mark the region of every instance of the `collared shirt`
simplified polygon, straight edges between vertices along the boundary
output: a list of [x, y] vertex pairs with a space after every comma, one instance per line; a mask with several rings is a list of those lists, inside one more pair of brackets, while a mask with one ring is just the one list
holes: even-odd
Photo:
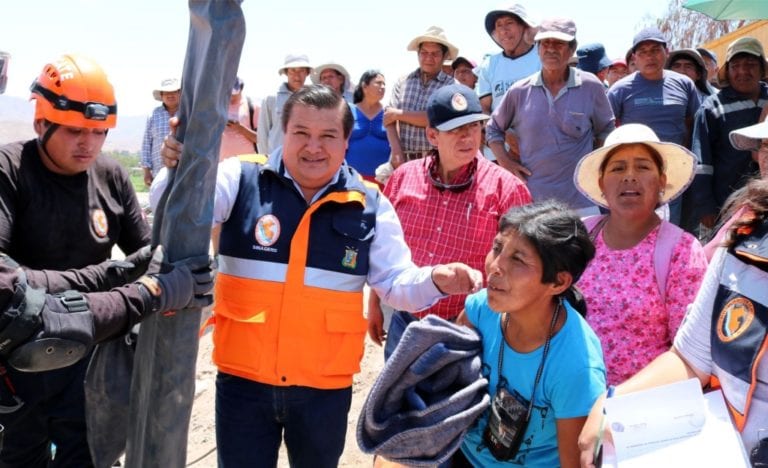
[[556, 96], [552, 96], [542, 81], [540, 71], [516, 83], [510, 88], [492, 115], [486, 130], [488, 142], [503, 141], [507, 129], [511, 128], [517, 136], [522, 164], [533, 173], [526, 181], [534, 201], [554, 198], [576, 209], [595, 206], [576, 189], [573, 178], [576, 166], [581, 157], [593, 150], [595, 140], [604, 140], [615, 127], [613, 114], [602, 84], [595, 76], [571, 67], [567, 82]]
[[[437, 89], [454, 83], [454, 79], [441, 71], [426, 84], [422, 84], [420, 68], [399, 79], [393, 88], [389, 107], [397, 108], [407, 112], [426, 112], [428, 99]], [[428, 151], [432, 146], [427, 140], [425, 128], [412, 125], [401, 121], [399, 125], [399, 134], [402, 151], [407, 152]]]
[[[485, 258], [490, 249], [498, 228], [498, 219], [512, 207], [530, 203], [531, 197], [526, 187], [518, 178], [502, 168], [488, 161], [478, 153], [472, 183], [462, 190], [440, 189], [433, 184], [429, 172], [437, 153], [433, 152], [430, 156], [403, 164], [393, 174], [383, 192], [391, 201], [402, 223], [406, 243], [410, 247], [415, 263], [420, 266], [454, 262], [462, 262], [483, 272]], [[443, 299], [430, 308], [417, 314], [421, 317], [430, 313], [448, 319], [455, 318], [463, 308], [466, 295], [455, 295]], [[447, 184], [459, 183], [459, 180], [443, 181]]]
[[[375, 234], [370, 248], [370, 266], [366, 281], [385, 302], [399, 309], [417, 311], [428, 307], [444, 296], [440, 292], [431, 279], [432, 267], [417, 267], [411, 259], [411, 253], [403, 238], [403, 231], [394, 209], [386, 197], [381, 197], [376, 216]], [[238, 195], [241, 176], [241, 161], [237, 158], [228, 158], [219, 164], [215, 192], [213, 215], [213, 222], [217, 224], [227, 221]], [[282, 147], [271, 154], [262, 170], [273, 170], [286, 179], [291, 180], [296, 188], [301, 190], [282, 164]], [[150, 203], [154, 211], [167, 183], [167, 171], [161, 171], [158, 177], [154, 180], [150, 190]], [[309, 203], [314, 203], [323, 196], [327, 188], [337, 182], [341, 171], [337, 171], [327, 185], [319, 190]]]
[[142, 143], [141, 156], [141, 166], [150, 169], [153, 176], [164, 166], [160, 152], [164, 139], [170, 132], [169, 119], [176, 114], [171, 115], [167, 110], [163, 104], [154, 109], [147, 121]]

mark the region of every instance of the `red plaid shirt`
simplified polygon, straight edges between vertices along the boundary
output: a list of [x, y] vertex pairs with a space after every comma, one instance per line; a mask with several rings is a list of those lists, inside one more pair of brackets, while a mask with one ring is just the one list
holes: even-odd
[[[405, 240], [412, 252], [414, 263], [419, 266], [462, 262], [483, 272], [485, 258], [490, 249], [498, 228], [498, 219], [512, 207], [531, 203], [530, 194], [524, 183], [505, 169], [488, 161], [479, 152], [476, 158], [477, 164], [471, 184], [464, 190], [450, 190], [437, 188], [433, 183], [429, 173], [430, 164], [434, 163], [435, 154], [403, 164], [395, 171], [383, 192], [391, 201], [402, 224]], [[463, 308], [466, 295], [453, 295], [441, 300], [430, 308], [415, 314], [420, 318], [428, 314], [432, 314], [448, 319], [456, 317]], [[458, 178], [470, 177], [471, 174], [463, 173]], [[460, 184], [461, 180], [453, 180], [450, 184]]]

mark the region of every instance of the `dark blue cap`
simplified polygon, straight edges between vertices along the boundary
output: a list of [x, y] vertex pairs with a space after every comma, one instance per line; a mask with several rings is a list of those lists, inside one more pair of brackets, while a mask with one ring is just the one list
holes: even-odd
[[479, 99], [474, 91], [466, 86], [459, 84], [453, 84], [441, 88], [434, 92], [429, 99], [427, 106], [427, 111], [429, 126], [441, 131], [449, 131], [472, 122], [486, 120], [491, 117], [483, 113]]
[[660, 43], [666, 46], [667, 40], [661, 31], [656, 27], [652, 26], [650, 27], [646, 27], [636, 34], [633, 40], [632, 51], [634, 52], [638, 45], [643, 42], [647, 41], [651, 41]]

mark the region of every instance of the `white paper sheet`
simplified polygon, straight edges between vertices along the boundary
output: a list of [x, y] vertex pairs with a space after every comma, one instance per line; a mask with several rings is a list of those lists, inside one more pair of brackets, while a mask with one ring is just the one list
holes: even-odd
[[739, 434], [732, 424], [721, 391], [713, 392], [703, 395], [697, 378], [632, 394], [618, 396], [606, 400], [605, 407], [615, 446], [605, 446], [603, 466], [619, 468], [711, 467], [750, 468]]

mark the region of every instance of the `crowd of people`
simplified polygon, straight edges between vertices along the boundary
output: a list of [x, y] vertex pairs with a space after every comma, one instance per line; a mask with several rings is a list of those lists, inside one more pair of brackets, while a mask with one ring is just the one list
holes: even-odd
[[[246, 96], [241, 78], [233, 82], [218, 158], [212, 237], [218, 267], [214, 282], [208, 256], [168, 263], [161, 245], [151, 249], [150, 230], [124, 168], [99, 152], [116, 119], [115, 94], [103, 70], [90, 59], [70, 54], [47, 64], [33, 85], [35, 139], [0, 147], [0, 423], [5, 427], [0, 467], [94, 466], [84, 387], [94, 344], [115, 341], [149, 314], [204, 305], [216, 297], [211, 319], [216, 367], [216, 432], [219, 467], [275, 466], [283, 442], [292, 467], [336, 467], [344, 448], [354, 375], [359, 371], [366, 336], [384, 348], [387, 367], [407, 324], [429, 315], [474, 330], [482, 340], [481, 360], [491, 406], [477, 419], [466, 424], [459, 450], [442, 458], [442, 466], [592, 466], [607, 386], [622, 394], [693, 377], [704, 387], [720, 387], [754, 466], [768, 459], [768, 364], [762, 358], [768, 342], [768, 87], [768, 62], [761, 42], [745, 36], [729, 44], [723, 61], [704, 47], [671, 50], [663, 33], [653, 26], [637, 32], [624, 57], [607, 58], [603, 43], [579, 45], [577, 24], [565, 17], [533, 18], [517, 4], [487, 12], [483, 27], [500, 49], [477, 62], [461, 54], [443, 29], [433, 25], [403, 46], [416, 55], [418, 67], [396, 80], [385, 104], [386, 77], [379, 69], [366, 70], [357, 81], [336, 61], [316, 65], [304, 54], [288, 54], [276, 70], [286, 80], [259, 104]], [[151, 94], [161, 104], [148, 116], [140, 162], [153, 210], [184, 147], [174, 136], [183, 78], [165, 76]], [[109, 260], [114, 245], [129, 255], [124, 263]], [[375, 466], [398, 465], [379, 455]], [[405, 406], [417, 400], [412, 392], [403, 396]], [[370, 288], [365, 316], [363, 289]]]

